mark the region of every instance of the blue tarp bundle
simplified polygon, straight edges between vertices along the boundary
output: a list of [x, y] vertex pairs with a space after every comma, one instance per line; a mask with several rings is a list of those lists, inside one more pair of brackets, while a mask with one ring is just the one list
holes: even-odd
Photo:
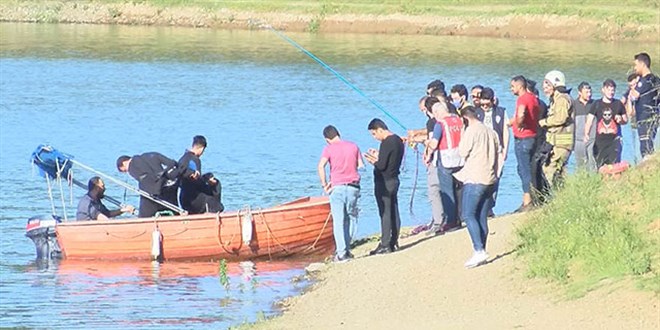
[[48, 145], [41, 145], [32, 153], [31, 162], [37, 166], [40, 170], [40, 175], [45, 177], [46, 175], [55, 180], [58, 176], [66, 179], [73, 164], [70, 160], [73, 156], [59, 151]]

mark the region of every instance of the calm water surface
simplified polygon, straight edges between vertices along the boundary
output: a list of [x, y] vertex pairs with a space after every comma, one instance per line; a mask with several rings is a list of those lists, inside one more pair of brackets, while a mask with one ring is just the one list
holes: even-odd
[[[66, 262], [43, 265], [34, 263], [32, 242], [23, 236], [27, 217], [50, 212], [45, 183], [30, 167], [29, 156], [36, 146], [45, 142], [74, 155], [78, 160], [101, 171], [133, 182], [115, 171], [114, 163], [118, 155], [157, 151], [177, 159], [190, 144], [192, 136], [203, 133], [210, 143], [202, 159], [205, 171], [215, 172], [223, 182], [223, 201], [228, 209], [269, 206], [302, 196], [322, 194], [316, 175], [316, 162], [325, 143], [320, 132], [327, 123], [337, 126], [345, 139], [355, 141], [363, 150], [378, 146], [365, 129], [372, 117], [384, 117], [394, 131], [403, 135], [405, 131], [323, 69], [269, 31], [220, 31], [180, 28], [67, 25], [0, 24], [0, 231], [0, 320], [2, 326], [105, 328], [119, 326], [142, 327], [198, 328], [203, 324], [217, 328], [256, 319], [258, 313], [273, 314], [272, 302], [297, 293], [306, 283], [291, 284], [291, 278], [301, 274], [302, 263], [229, 264], [230, 289], [220, 286], [218, 263], [115, 264]], [[660, 49], [643, 49], [633, 44], [588, 43], [411, 36], [289, 34], [293, 38], [341, 72], [365, 92], [385, 106], [407, 128], [422, 128], [425, 121], [415, 105], [429, 81], [441, 77], [449, 87], [456, 83], [491, 85], [511, 115], [514, 101], [507, 88], [510, 77], [521, 73], [540, 81], [547, 71], [558, 68], [565, 72], [570, 88], [585, 80], [597, 86], [608, 77], [623, 85], [634, 53], [644, 50], [659, 59]], [[416, 176], [416, 154], [408, 148], [402, 173], [400, 200], [403, 226], [425, 223], [431, 215], [426, 201], [424, 170], [420, 168], [412, 213], [408, 206]], [[521, 192], [512, 151], [505, 167], [496, 213], [507, 213], [518, 206]], [[370, 168], [364, 172], [358, 237], [378, 232], [379, 225], [371, 188], [372, 177]], [[624, 159], [635, 160], [631, 130], [624, 128]], [[66, 191], [69, 214], [84, 191], [74, 190], [72, 202]], [[110, 187], [107, 193], [123, 199], [123, 191]], [[77, 172], [78, 179], [86, 182], [90, 174]], [[137, 204], [137, 196], [127, 195], [127, 202]]]

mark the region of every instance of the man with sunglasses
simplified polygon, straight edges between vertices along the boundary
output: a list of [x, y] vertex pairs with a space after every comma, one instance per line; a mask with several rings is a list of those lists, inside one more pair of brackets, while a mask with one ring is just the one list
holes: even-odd
[[[492, 130], [497, 134], [499, 143], [498, 155], [498, 165], [496, 175], [497, 179], [493, 188], [492, 208], [495, 204], [499, 185], [499, 179], [502, 173], [504, 163], [507, 157], [509, 145], [509, 132], [508, 128], [505, 124], [507, 120], [505, 109], [496, 105], [494, 91], [488, 87], [482, 89], [480, 96], [480, 109], [478, 109], [478, 115], [485, 126]], [[489, 216], [493, 216], [494, 214], [491, 207], [489, 211]]]
[[482, 85], [474, 85], [471, 90], [470, 97], [472, 101], [472, 103], [475, 108], [475, 109], [479, 109], [480, 105], [480, 97], [481, 93], [484, 88]]

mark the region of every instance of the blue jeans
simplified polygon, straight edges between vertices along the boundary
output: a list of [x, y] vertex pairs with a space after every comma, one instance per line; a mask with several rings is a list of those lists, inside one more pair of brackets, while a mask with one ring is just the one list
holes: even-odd
[[535, 138], [528, 138], [520, 139], [516, 138], [514, 143], [515, 145], [515, 153], [518, 165], [517, 166], [517, 171], [522, 182], [523, 193], [530, 193], [531, 187], [531, 181], [532, 177], [531, 170], [532, 170], [531, 166], [532, 158], [534, 151]]
[[444, 213], [443, 216], [443, 222], [448, 225], [452, 226], [458, 223], [458, 213], [453, 174], [456, 170], [444, 168], [441, 164], [438, 163], [437, 170], [440, 188], [441, 199]]
[[359, 197], [360, 189], [358, 188], [346, 185], [333, 186], [329, 199], [333, 221], [333, 233], [335, 241], [337, 255], [344, 256], [350, 249], [351, 235], [351, 228], [356, 226], [358, 213], [357, 202]]
[[466, 225], [472, 241], [474, 251], [485, 251], [488, 233], [487, 215], [492, 206], [493, 185], [473, 184], [467, 183], [463, 186], [462, 217]]

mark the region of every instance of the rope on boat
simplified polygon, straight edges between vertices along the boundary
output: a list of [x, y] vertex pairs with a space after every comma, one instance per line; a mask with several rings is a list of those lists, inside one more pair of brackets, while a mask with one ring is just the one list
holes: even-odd
[[286, 253], [290, 253], [286, 247], [282, 244], [279, 241], [274, 235], [271, 230], [268, 224], [262, 209], [259, 208], [257, 212], [261, 217], [264, 225], [269, 235], [269, 245], [268, 243], [269, 251], [269, 257], [271, 257], [270, 248], [270, 239], [272, 236], [272, 238], [277, 245]]
[[53, 196], [52, 191], [51, 183], [50, 182], [49, 175], [45, 175], [47, 186], [47, 188], [48, 196], [51, 203], [52, 213], [54, 216], [56, 213]]
[[[63, 212], [65, 222], [66, 221], [68, 221], [67, 216], [66, 208], [66, 204], [64, 196], [64, 192], [62, 184], [62, 179], [61, 174], [62, 168], [61, 170], [59, 161], [56, 161], [57, 175], [56, 181], [58, 182], [60, 190], [60, 194]], [[69, 160], [65, 160], [64, 164], [65, 166], [68, 161]]]
[[310, 246], [306, 249], [303, 252], [315, 249], [316, 245], [316, 244], [319, 240], [324, 232], [327, 225], [332, 215], [332, 212], [328, 212], [328, 215], [321, 230], [319, 234], [311, 246]]
[[113, 234], [106, 230], [106, 235], [109, 236], [122, 239], [133, 239], [143, 235], [146, 234], [146, 228], [143, 232], [133, 236], [126, 236], [126, 237]]
[[379, 103], [372, 98], [368, 96], [360, 89], [352, 83], [340, 73], [331, 67], [312, 53], [283, 33], [275, 29], [269, 24], [261, 24], [262, 27], [273, 32], [279, 37], [296, 48], [309, 57], [335, 76], [346, 85], [368, 101], [387, 116], [400, 126], [404, 130], [408, 129], [397, 119], [390, 113]]
[[222, 223], [221, 219], [220, 218], [220, 212], [216, 213], [216, 223], [218, 228], [217, 241], [217, 242], [227, 254], [238, 255], [238, 251], [236, 250], [232, 251], [228, 250], [227, 246], [232, 244], [231, 243], [236, 235], [234, 234], [230, 239], [228, 244], [226, 247], [225, 245], [222, 241], [221, 229]]

